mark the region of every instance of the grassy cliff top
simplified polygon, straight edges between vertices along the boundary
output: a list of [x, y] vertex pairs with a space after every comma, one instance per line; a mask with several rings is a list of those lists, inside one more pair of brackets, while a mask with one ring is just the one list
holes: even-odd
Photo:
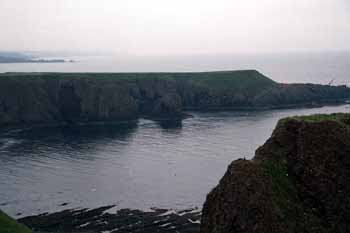
[[32, 231], [24, 225], [20, 224], [16, 221], [4, 213], [0, 210], [0, 233], [32, 233]]
[[153, 81], [167, 81], [181, 83], [186, 83], [200, 88], [213, 89], [218, 91], [227, 90], [234, 91], [245, 90], [254, 91], [277, 86], [277, 83], [255, 70], [239, 70], [235, 71], [224, 71], [202, 72], [196, 72], [152, 73], [6, 73], [0, 74], [0, 82], [4, 81], [19, 82], [23, 84], [24, 82], [29, 83], [37, 81], [58, 80], [87, 80], [95, 82], [103, 81], [104, 82], [133, 83]]
[[216, 71], [194, 72], [99, 72], [93, 73], [95, 72], [61, 72], [10, 72], [0, 73], [0, 77], [11, 77], [18, 76], [22, 77], [25, 76], [29, 77], [30, 76], [34, 77], [55, 76], [60, 78], [69, 77], [82, 78], [92, 77], [96, 77], [103, 78], [101, 77], [122, 78], [142, 78], [153, 77], [153, 78], [182, 77], [189, 76], [194, 77], [203, 76], [201, 77], [208, 76], [213, 76], [232, 75], [236, 76], [250, 74], [256, 74], [263, 75], [256, 70], [224, 70], [222, 71]]
[[223, 71], [201, 72], [146, 72], [124, 73], [45, 73], [24, 73], [18, 72], [0, 73], [0, 78], [25, 78], [29, 79], [34, 78], [52, 78], [56, 79], [77, 78], [87, 78], [110, 79], [129, 80], [133, 80], [158, 79], [171, 79], [183, 79], [196, 81], [203, 82], [210, 82], [210, 84], [215, 84], [218, 78], [221, 81], [235, 81], [236, 83], [245, 82], [254, 82], [275, 83], [274, 81], [265, 76], [259, 72], [255, 70], [237, 70], [235, 71]]
[[295, 120], [308, 122], [313, 123], [325, 121], [334, 121], [349, 125], [350, 125], [350, 113], [333, 113], [331, 114], [318, 114], [302, 116], [296, 116], [284, 118], [279, 121], [282, 123], [283, 123], [289, 120], [295, 119], [293, 120]]
[[259, 72], [255, 70], [244, 70], [240, 71], [225, 71], [217, 72], [197, 73], [187, 74], [185, 77], [195, 84], [204, 86], [209, 87], [220, 88], [218, 89], [225, 88], [231, 86], [246, 88], [246, 87], [259, 88], [269, 86], [273, 86], [277, 84], [276, 82], [265, 76]]

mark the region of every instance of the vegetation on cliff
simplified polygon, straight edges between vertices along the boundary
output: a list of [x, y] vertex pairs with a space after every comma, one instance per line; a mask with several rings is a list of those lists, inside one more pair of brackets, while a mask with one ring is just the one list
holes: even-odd
[[4, 213], [0, 210], [0, 233], [30, 233], [32, 232], [30, 229], [23, 225], [19, 223]]
[[303, 121], [314, 123], [324, 121], [335, 121], [346, 125], [350, 125], [350, 114], [344, 113], [335, 113], [331, 114], [318, 114], [303, 116], [298, 116], [288, 117], [280, 120], [279, 124], [282, 124], [290, 120], [294, 120]]
[[208, 195], [203, 209], [201, 231], [202, 233], [255, 232], [268, 233], [272, 232], [287, 233], [307, 232], [312, 233], [326, 232], [331, 233], [350, 232], [350, 201], [349, 197], [350, 189], [350, 159], [349, 155], [350, 147], [350, 114], [344, 114], [300, 116], [282, 119], [278, 124], [272, 135], [263, 146], [257, 149], [255, 157], [251, 160], [239, 160], [232, 162], [218, 186]]

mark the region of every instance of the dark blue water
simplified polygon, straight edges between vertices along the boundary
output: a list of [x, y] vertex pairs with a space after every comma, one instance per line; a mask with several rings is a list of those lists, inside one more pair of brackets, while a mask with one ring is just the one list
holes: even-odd
[[[26, 215], [77, 207], [96, 207], [108, 204], [118, 204], [118, 208], [127, 208], [148, 209], [152, 207], [169, 208], [178, 210], [195, 207], [201, 207], [207, 193], [216, 185], [231, 161], [241, 157], [252, 158], [255, 149], [269, 137], [278, 119], [286, 116], [317, 113], [348, 112], [350, 109], [346, 105], [308, 109], [275, 110], [271, 111], [243, 112], [193, 113], [194, 117], [181, 122], [163, 123], [142, 119], [135, 124], [95, 125], [24, 129], [0, 133], [0, 208], [14, 216], [18, 213]], [[61, 206], [64, 202], [68, 205]]]

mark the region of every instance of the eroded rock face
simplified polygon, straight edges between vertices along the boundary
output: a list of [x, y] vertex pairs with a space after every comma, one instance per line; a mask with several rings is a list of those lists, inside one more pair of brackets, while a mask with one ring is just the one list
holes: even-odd
[[330, 120], [314, 122], [292, 119], [280, 122], [271, 137], [264, 145], [257, 150], [253, 160], [237, 160], [232, 163], [216, 188], [208, 195], [203, 209], [201, 233], [244, 233], [255, 232], [259, 233], [282, 232], [290, 233], [309, 232], [324, 232], [335, 233], [350, 232], [350, 132], [348, 124], [349, 115], [343, 115], [338, 121]]

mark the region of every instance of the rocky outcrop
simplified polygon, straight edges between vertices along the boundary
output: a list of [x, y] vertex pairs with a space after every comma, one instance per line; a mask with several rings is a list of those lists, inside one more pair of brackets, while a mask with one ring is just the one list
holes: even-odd
[[54, 73], [12, 73], [0, 74], [0, 126], [8, 125], [88, 122], [101, 121], [115, 121], [134, 120], [141, 116], [152, 118], [182, 118], [185, 110], [223, 110], [291, 107], [339, 102], [343, 102], [350, 97], [350, 89], [344, 86], [335, 87], [309, 84], [280, 84], [253, 70], [242, 71], [209, 72], [199, 73], [118, 73], [114, 74]]
[[350, 232], [350, 114], [335, 114], [331, 115], [320, 115], [305, 117], [299, 117], [281, 120], [271, 136], [264, 145], [257, 149], [255, 157], [251, 160], [237, 160], [232, 163], [218, 185], [208, 195], [202, 213], [201, 233], [253, 233], [298, 233], [302, 232], [315, 233], [325, 232], [334, 233]]

